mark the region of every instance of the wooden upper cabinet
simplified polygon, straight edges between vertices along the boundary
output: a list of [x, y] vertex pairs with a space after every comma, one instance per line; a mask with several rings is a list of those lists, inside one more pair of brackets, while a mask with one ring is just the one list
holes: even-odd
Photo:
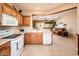
[[18, 24], [19, 26], [23, 26], [23, 16], [22, 15], [18, 13]]
[[3, 4], [3, 13], [7, 14], [12, 15], [12, 8], [7, 4]]
[[20, 19], [20, 14], [18, 12], [18, 25], [20, 26], [21, 25], [20, 22], [21, 22]]
[[0, 3], [0, 13], [4, 13], [12, 16], [17, 17], [17, 11], [14, 9], [9, 5], [5, 3]]
[[23, 26], [23, 16], [21, 14], [20, 21], [21, 26]]
[[30, 26], [30, 16], [24, 16], [23, 25], [26, 26]]
[[17, 12], [17, 11], [13, 9], [12, 11], [12, 15], [15, 17], [18, 17]]
[[[9, 5], [5, 3], [0, 3], [0, 13], [4, 13], [12, 16], [17, 18], [19, 25], [20, 26], [27, 25], [28, 24], [29, 26], [28, 22], [23, 24], [23, 15], [22, 15], [14, 9]], [[28, 20], [30, 18], [27, 17], [26, 19]]]
[[12, 16], [17, 17], [18, 17], [18, 12], [16, 10], [12, 9]]
[[0, 3], [0, 13], [2, 13], [2, 3]]

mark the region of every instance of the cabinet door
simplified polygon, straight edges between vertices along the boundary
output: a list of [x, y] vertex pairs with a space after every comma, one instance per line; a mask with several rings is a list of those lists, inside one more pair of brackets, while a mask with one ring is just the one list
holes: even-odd
[[42, 44], [43, 42], [43, 34], [41, 33], [32, 33], [31, 38], [31, 43], [36, 44]]
[[24, 16], [24, 21], [23, 22], [24, 26], [30, 26], [30, 16]]
[[10, 56], [11, 52], [10, 53], [10, 48], [9, 47], [7, 48], [0, 53], [0, 56]]
[[23, 25], [23, 16], [21, 14], [20, 19], [20, 23], [22, 27]]
[[10, 6], [6, 4], [3, 4], [3, 13], [7, 14], [12, 15], [12, 10]]
[[20, 27], [20, 14], [18, 12], [18, 24]]
[[2, 13], [2, 4], [0, 2], [0, 13]]
[[0, 45], [0, 56], [10, 56], [11, 55], [11, 51], [10, 47], [11, 49], [10, 42], [7, 42], [2, 45]]
[[17, 17], [17, 13], [13, 8], [12, 13], [12, 15], [15, 17]]
[[19, 26], [22, 26], [23, 24], [23, 16], [22, 15], [18, 13], [18, 20]]
[[24, 44], [30, 44], [31, 42], [31, 33], [25, 33], [24, 38]]

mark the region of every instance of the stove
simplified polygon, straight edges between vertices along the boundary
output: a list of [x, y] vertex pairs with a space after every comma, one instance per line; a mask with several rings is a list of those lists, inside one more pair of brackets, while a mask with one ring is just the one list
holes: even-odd
[[4, 30], [5, 31], [0, 31], [0, 39], [6, 39], [7, 41], [7, 39], [11, 41], [11, 56], [18, 56], [22, 53], [24, 44], [24, 34], [16, 34], [12, 31]]
[[14, 34], [6, 37], [0, 38], [3, 39], [11, 39], [16, 38], [22, 34]]

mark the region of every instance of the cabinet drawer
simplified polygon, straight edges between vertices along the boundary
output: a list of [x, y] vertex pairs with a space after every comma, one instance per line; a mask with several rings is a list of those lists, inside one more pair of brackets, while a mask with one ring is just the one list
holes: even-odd
[[0, 51], [0, 56], [10, 56], [10, 48], [8, 46], [6, 49], [1, 52]]
[[4, 50], [8, 48], [9, 46], [10, 48], [10, 42], [6, 42], [8, 43], [4, 43], [3, 45], [0, 45], [0, 53]]

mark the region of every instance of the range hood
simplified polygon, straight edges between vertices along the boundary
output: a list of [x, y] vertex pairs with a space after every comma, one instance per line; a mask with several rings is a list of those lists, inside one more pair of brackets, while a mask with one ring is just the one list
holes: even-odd
[[1, 13], [0, 16], [0, 26], [18, 26], [18, 22], [17, 18], [14, 17], [6, 14]]

